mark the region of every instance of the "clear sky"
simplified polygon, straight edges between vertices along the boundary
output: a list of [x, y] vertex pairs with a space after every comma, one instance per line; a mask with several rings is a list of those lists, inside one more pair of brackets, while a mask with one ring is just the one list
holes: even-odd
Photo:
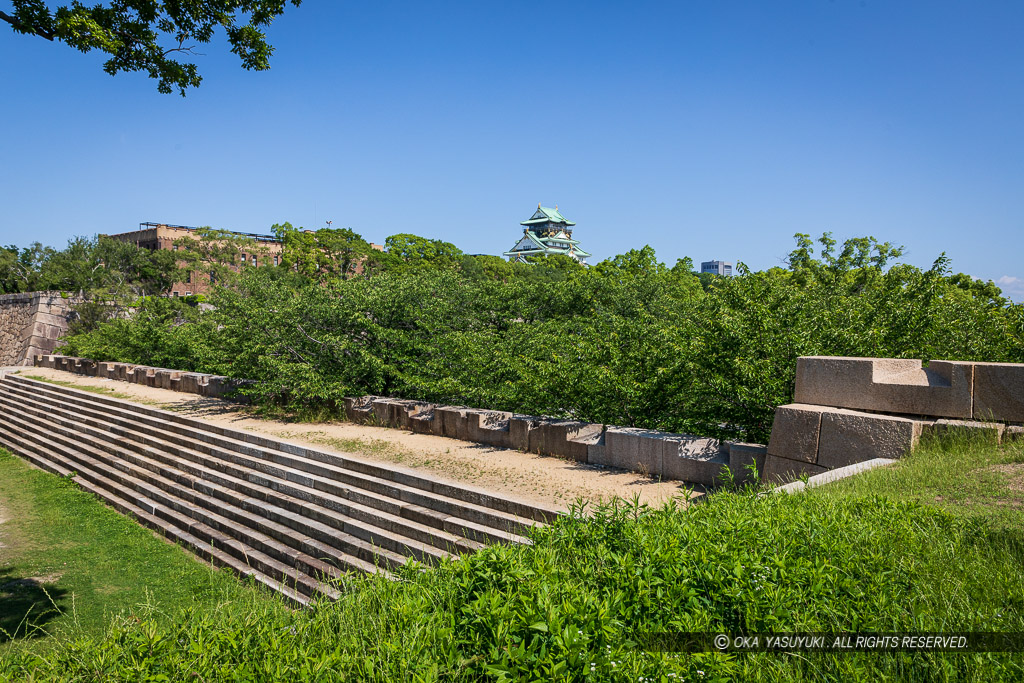
[[1019, 301], [1024, 293], [1024, 4], [1016, 0], [972, 2], [855, 0], [628, 2], [415, 2], [306, 0], [274, 23], [267, 33], [276, 50], [269, 72], [245, 72], [219, 39], [197, 61], [205, 82], [186, 97], [157, 94], [154, 81], [140, 74], [109, 76], [101, 71], [102, 57], [0, 29], [0, 243], [63, 245], [71, 235], [128, 231], [144, 220], [266, 233], [274, 222], [352, 228], [374, 242], [401, 231], [448, 240], [467, 252], [499, 254], [513, 245], [539, 201], [577, 222], [575, 235], [597, 260], [649, 243], [669, 265], [681, 257], [743, 261], [756, 270], [778, 265], [793, 246], [792, 233], [833, 231], [837, 238], [866, 235], [908, 246], [907, 261], [926, 268], [944, 250], [957, 270], [998, 282]]

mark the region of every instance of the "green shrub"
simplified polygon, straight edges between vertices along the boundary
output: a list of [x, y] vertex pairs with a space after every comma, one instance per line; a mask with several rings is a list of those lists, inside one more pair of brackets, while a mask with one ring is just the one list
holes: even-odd
[[0, 674], [60, 680], [524, 680], [795, 680], [810, 677], [837, 680], [1011, 680], [1024, 675], [1021, 659], [1011, 654], [802, 653], [800, 657], [766, 654], [645, 652], [639, 644], [646, 633], [737, 631], [1020, 631], [1024, 625], [1024, 588], [1018, 579], [1024, 554], [1021, 544], [992, 533], [983, 525], [918, 505], [871, 497], [843, 500], [827, 496], [766, 496], [720, 492], [699, 506], [652, 509], [623, 503], [595, 508], [592, 519], [575, 514], [535, 534], [533, 547], [493, 547], [425, 573], [409, 568], [400, 583], [362, 577], [340, 601], [287, 615], [272, 609], [183, 614], [176, 627], [161, 627], [146, 618], [121, 620], [105, 638], [72, 641], [42, 656], [19, 654], [0, 660]]

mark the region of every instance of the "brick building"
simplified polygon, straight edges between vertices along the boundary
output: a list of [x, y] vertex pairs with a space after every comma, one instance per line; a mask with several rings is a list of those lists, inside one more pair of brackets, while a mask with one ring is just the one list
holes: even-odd
[[[135, 244], [140, 247], [155, 250], [167, 250], [178, 251], [179, 245], [175, 243], [182, 238], [199, 239], [198, 228], [176, 225], [146, 222], [141, 224], [138, 230], [117, 234], [100, 236]], [[262, 259], [268, 259], [275, 265], [279, 265], [282, 249], [282, 243], [272, 236], [250, 233], [245, 233], [229, 231], [232, 236], [255, 241], [257, 248], [254, 253], [242, 252], [240, 256], [241, 262], [253, 265], [262, 265], [267, 262]], [[206, 293], [210, 287], [210, 276], [207, 272], [193, 271], [187, 274], [184, 282], [175, 283], [166, 295], [173, 296], [186, 296]]]

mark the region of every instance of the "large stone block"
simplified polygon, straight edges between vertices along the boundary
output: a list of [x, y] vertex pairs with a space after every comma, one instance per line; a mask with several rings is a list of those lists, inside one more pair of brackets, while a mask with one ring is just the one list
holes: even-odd
[[510, 420], [513, 413], [497, 411], [480, 411], [467, 413], [467, 423], [469, 434], [469, 440], [474, 442], [488, 445], [498, 448], [509, 448], [511, 443], [510, 434]]
[[568, 420], [545, 420], [538, 423], [535, 428], [530, 434], [530, 451], [544, 455], [550, 455], [567, 458], [581, 462], [586, 462], [589, 443], [599, 438], [604, 425]]
[[800, 357], [797, 362], [795, 397], [797, 403], [914, 415], [960, 418], [969, 418], [973, 415], [972, 390], [974, 379], [974, 363], [932, 360], [925, 369], [920, 360], [834, 357]]
[[974, 396], [973, 415], [974, 419], [1014, 422], [1024, 422], [1024, 364], [996, 363], [975, 363], [974, 368]]
[[172, 381], [180, 379], [180, 373], [175, 371], [163, 369], [159, 369], [156, 373], [156, 385], [164, 389], [172, 389]]
[[[203, 381], [203, 374], [188, 372], [180, 374], [180, 381], [178, 387], [180, 391], [186, 393], [199, 394], [201, 385]], [[124, 374], [124, 364], [114, 364], [115, 367], [111, 370], [116, 374]]]
[[440, 419], [440, 435], [452, 438], [467, 440], [468, 434], [467, 414], [468, 408], [456, 406], [440, 406], [435, 411], [435, 420]]
[[822, 412], [830, 409], [822, 406], [801, 404], [789, 404], [776, 408], [770, 439], [767, 449], [767, 453], [791, 460], [816, 463]]
[[588, 444], [587, 455], [587, 460], [588, 464], [603, 466], [608, 465], [605, 431], [602, 431], [593, 442]]
[[729, 455], [723, 451], [719, 440], [688, 435], [666, 434], [661, 438], [663, 451], [661, 472], [652, 472], [652, 474], [660, 474], [663, 478], [684, 481], [711, 487], [723, 481], [723, 468], [729, 468]]
[[733, 442], [729, 442], [727, 450], [729, 457], [729, 468], [736, 482], [743, 483], [754, 480], [751, 466], [755, 468], [758, 478], [763, 477], [764, 467], [767, 451], [767, 446], [760, 444]]
[[419, 401], [407, 400], [395, 400], [390, 404], [388, 418], [388, 424], [396, 428], [412, 430], [411, 421], [413, 417], [426, 410], [433, 408], [432, 404]]
[[660, 431], [621, 427], [608, 427], [605, 432], [605, 464], [618, 468], [650, 474], [659, 474], [663, 472], [664, 454], [665, 450], [664, 437], [671, 435]]
[[390, 412], [392, 404], [396, 401], [396, 399], [380, 397], [371, 401], [371, 407], [374, 423], [380, 426], [391, 426], [390, 419]]
[[382, 397], [371, 395], [347, 398], [344, 399], [346, 418], [355, 423], [365, 423], [371, 420], [373, 413], [372, 401]]
[[409, 428], [415, 433], [423, 434], [440, 435], [440, 420], [435, 419], [436, 413], [436, 406], [431, 405], [419, 413], [409, 416]]
[[764, 471], [763, 480], [770, 483], [787, 483], [803, 476], [812, 476], [826, 472], [826, 468], [808, 462], [792, 460], [774, 455], [769, 452], [766, 457]]
[[509, 430], [510, 448], [530, 452], [531, 435], [537, 427], [542, 421], [540, 418], [528, 415], [514, 414], [510, 419], [509, 424]]
[[817, 465], [831, 469], [878, 458], [897, 459], [909, 453], [917, 443], [922, 431], [923, 422], [907, 418], [858, 412], [844, 409], [836, 409], [822, 414], [818, 451]]

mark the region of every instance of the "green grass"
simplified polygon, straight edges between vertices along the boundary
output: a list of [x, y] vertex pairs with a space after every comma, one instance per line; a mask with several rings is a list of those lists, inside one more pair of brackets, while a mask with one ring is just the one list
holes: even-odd
[[938, 508], [958, 517], [981, 520], [989, 525], [1024, 534], [1024, 441], [1012, 442], [1003, 447], [996, 447], [963, 433], [953, 433], [942, 438], [925, 439], [915, 456], [901, 461], [898, 467], [880, 468], [818, 490], [818, 495], [848, 498], [883, 494], [889, 499], [914, 502]]
[[232, 575], [200, 562], [190, 553], [163, 540], [131, 520], [110, 509], [66, 479], [29, 467], [24, 461], [0, 449], [0, 517], [8, 518], [0, 527], [0, 645], [1, 651], [24, 650], [47, 651], [77, 637], [102, 637], [112, 623], [143, 613], [166, 625], [188, 608], [216, 609], [221, 605], [243, 606], [255, 603], [268, 610], [284, 609], [273, 596], [242, 583]]
[[1024, 679], [1024, 658], [1018, 653], [802, 653], [798, 655], [647, 652], [636, 643], [645, 633], [727, 631], [1024, 631], [1024, 538], [1012, 475], [994, 469], [1024, 463], [1023, 446], [1000, 448], [964, 443], [932, 443], [895, 467], [797, 495], [759, 495], [754, 491], [713, 493], [700, 505], [651, 508], [623, 503], [595, 508], [590, 516], [575, 514], [535, 534], [533, 547], [493, 547], [427, 572], [405, 571], [400, 582], [365, 578], [338, 602], [299, 612], [284, 611], [271, 601], [249, 601], [244, 609], [192, 610], [176, 619], [162, 620], [137, 609], [139, 620], [121, 619], [103, 634], [62, 641], [43, 656], [21, 651], [0, 658], [0, 677], [66, 680], [231, 680], [417, 681], [548, 680], [601, 681], [851, 680], [986, 681]]

